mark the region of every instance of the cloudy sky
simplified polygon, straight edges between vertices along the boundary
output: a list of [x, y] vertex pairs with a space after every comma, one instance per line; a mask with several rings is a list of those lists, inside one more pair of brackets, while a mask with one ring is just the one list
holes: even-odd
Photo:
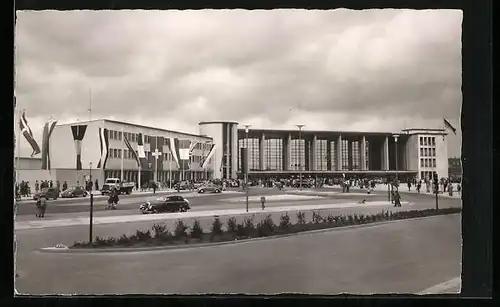
[[[443, 128], [443, 116], [458, 128], [457, 136], [449, 136], [449, 156], [459, 155], [461, 139], [458, 120], [461, 106], [461, 34], [462, 12], [457, 10], [368, 10], [362, 11], [340, 10], [279, 10], [265, 11], [221, 10], [173, 11], [84, 11], [62, 12], [53, 11], [17, 12], [16, 40], [16, 91], [19, 108], [24, 109], [36, 138], [41, 143], [42, 124], [51, 116], [63, 123], [88, 119], [90, 88], [92, 93], [92, 118], [109, 118], [198, 134], [197, 122], [205, 120], [233, 120], [259, 128], [293, 129], [295, 124], [307, 124], [306, 129], [325, 130], [390, 131], [397, 132], [406, 127]], [[20, 155], [29, 155], [32, 151], [23, 138]]]

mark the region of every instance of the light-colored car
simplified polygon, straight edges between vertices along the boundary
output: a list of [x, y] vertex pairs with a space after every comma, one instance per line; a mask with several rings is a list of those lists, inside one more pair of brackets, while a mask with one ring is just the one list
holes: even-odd
[[200, 186], [197, 190], [198, 193], [221, 193], [222, 189], [221, 187], [213, 184], [207, 184], [209, 185], [204, 185]]

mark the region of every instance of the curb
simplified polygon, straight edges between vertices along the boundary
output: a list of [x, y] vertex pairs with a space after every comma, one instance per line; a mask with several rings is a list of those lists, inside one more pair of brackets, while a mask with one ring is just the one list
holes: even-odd
[[246, 239], [221, 242], [202, 243], [185, 245], [173, 245], [162, 246], [140, 247], [136, 248], [132, 247], [124, 248], [105, 248], [93, 249], [81, 248], [71, 249], [67, 247], [63, 248], [53, 247], [40, 248], [39, 252], [44, 253], [87, 254], [110, 253], [129, 253], [151, 251], [176, 250], [190, 249], [194, 248], [213, 247], [234, 244], [249, 243], [264, 240], [270, 240], [284, 238], [294, 236], [304, 236], [327, 232], [339, 231], [378, 226], [393, 223], [407, 221], [413, 221], [447, 215], [458, 215], [462, 213], [453, 213], [451, 214], [444, 214], [413, 218], [396, 220], [392, 220], [368, 223], [367, 224], [343, 226], [332, 228], [305, 231], [301, 232], [276, 235], [272, 236]]

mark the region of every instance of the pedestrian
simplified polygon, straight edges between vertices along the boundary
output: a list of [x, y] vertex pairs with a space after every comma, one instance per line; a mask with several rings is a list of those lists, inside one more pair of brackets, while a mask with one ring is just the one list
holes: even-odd
[[461, 186], [459, 182], [457, 185], [457, 192], [460, 193], [461, 191]]
[[35, 189], [36, 193], [38, 193], [40, 189], [40, 185], [38, 181], [39, 180], [36, 180], [35, 185]]
[[425, 181], [426, 187], [426, 192], [429, 193], [430, 191], [430, 185], [428, 180]]
[[420, 180], [417, 184], [417, 188], [416, 186], [417, 189], [417, 192], [420, 193], [421, 187], [421, 182]]
[[453, 196], [453, 185], [451, 184], [448, 185], [448, 190], [449, 196]]
[[98, 179], [96, 179], [95, 182], [95, 190], [98, 191], [99, 191], [99, 186]]
[[401, 207], [401, 197], [399, 193], [400, 192], [396, 190], [395, 192], [394, 190], [394, 206], [397, 207]]
[[408, 191], [412, 190], [411, 189], [411, 183], [409, 180], [407, 184], [408, 188]]
[[56, 185], [58, 190], [60, 191], [61, 185], [60, 186], [60, 182], [61, 181], [57, 180]]
[[47, 205], [46, 195], [41, 195], [39, 199], [40, 201], [40, 212], [39, 217], [44, 218], [45, 213]]
[[53, 182], [51, 179], [49, 184], [50, 188], [54, 187], [53, 186]]
[[156, 182], [152, 182], [153, 194], [157, 193], [156, 192], [157, 186]]
[[67, 190], [68, 186], [67, 181], [64, 181], [63, 186], [63, 191]]

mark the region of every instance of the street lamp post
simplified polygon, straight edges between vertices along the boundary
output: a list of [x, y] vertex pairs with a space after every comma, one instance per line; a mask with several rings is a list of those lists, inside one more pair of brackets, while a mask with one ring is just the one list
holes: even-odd
[[[207, 162], [207, 167], [205, 167], [205, 180], [208, 181], [208, 164]], [[210, 141], [206, 141], [205, 144], [205, 148], [206, 150], [206, 145], [208, 145], [212, 142]], [[208, 155], [210, 153], [209, 151]], [[204, 151], [205, 153], [205, 150]]]
[[[91, 189], [90, 191], [90, 208], [89, 227], [89, 243], [92, 243], [93, 235], [93, 194]], [[89, 162], [89, 174], [90, 182], [92, 182], [91, 172], [92, 170], [92, 162]]]
[[[300, 124], [299, 125], [295, 125], [298, 127], [299, 131], [299, 190], [302, 191], [302, 175], [301, 158], [301, 150], [300, 145], [302, 140], [301, 138], [301, 134], [302, 128], [306, 125]], [[304, 148], [305, 150], [305, 145]]]
[[[248, 178], [248, 171], [250, 167], [251, 166], [247, 165], [247, 170], [245, 172], [245, 181], [246, 199], [246, 212], [248, 212], [249, 204], [249, 197]], [[245, 132], [247, 153], [246, 160], [247, 158], [246, 164], [248, 164], [248, 140], [249, 128], [252, 126], [250, 125], [245, 125]]]
[[393, 137], [395, 142], [395, 153], [396, 171], [396, 185], [397, 189], [399, 187], [398, 170], [398, 140], [399, 136], [398, 135], [394, 135]]

